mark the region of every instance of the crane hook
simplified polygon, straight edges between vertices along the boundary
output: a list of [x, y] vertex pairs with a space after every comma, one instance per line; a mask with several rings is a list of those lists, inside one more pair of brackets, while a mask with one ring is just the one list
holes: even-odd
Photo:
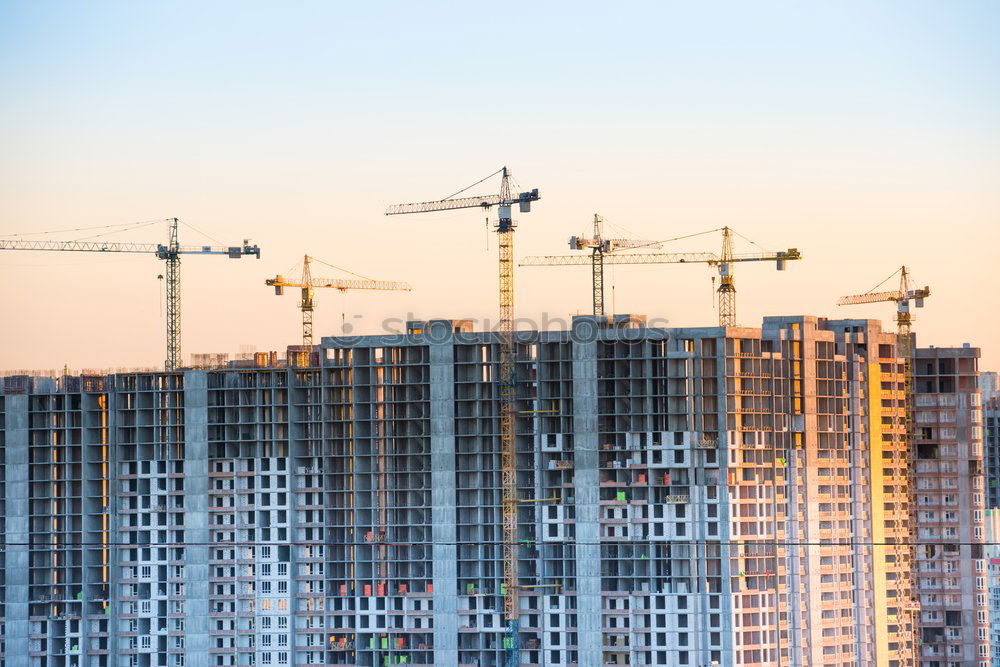
[[[164, 299], [158, 294], [159, 315], [162, 319], [163, 313], [163, 303]], [[161, 289], [157, 291], [162, 291], [162, 287], [164, 278], [164, 274], [158, 274], [157, 278], [160, 283]]]

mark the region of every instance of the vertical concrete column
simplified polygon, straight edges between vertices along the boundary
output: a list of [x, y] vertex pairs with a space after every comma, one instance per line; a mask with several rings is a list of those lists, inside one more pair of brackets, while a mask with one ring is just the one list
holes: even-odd
[[[288, 535], [285, 543], [289, 545], [289, 559], [288, 570], [292, 575], [288, 584], [288, 597], [293, 615], [297, 608], [293, 606], [299, 591], [298, 561], [300, 537], [298, 533], [298, 508], [301, 504], [298, 489], [299, 478], [296, 463], [304, 450], [301, 434], [301, 425], [303, 421], [301, 402], [294, 399], [295, 393], [309, 391], [305, 388], [298, 388], [296, 384], [296, 374], [293, 368], [288, 368], [285, 372], [287, 390], [285, 407], [287, 411], [289, 427], [288, 434], [287, 469], [288, 473], [287, 502], [286, 506]], [[290, 621], [288, 631], [288, 646], [289, 664], [298, 664], [298, 639], [300, 635], [296, 622]], [[327, 475], [323, 475], [321, 483], [325, 485]], [[321, 495], [325, 505], [326, 492]], [[326, 460], [324, 459], [320, 469], [324, 468]], [[329, 560], [329, 554], [325, 554], [325, 561]]]
[[[81, 435], [82, 476], [82, 532], [84, 543], [82, 550], [82, 591], [81, 616], [86, 617], [93, 600], [97, 598], [103, 583], [100, 575], [94, 576], [94, 570], [101, 567], [102, 559], [100, 523], [104, 505], [101, 465], [102, 459], [102, 445], [100, 435], [101, 414], [94, 394], [80, 392], [82, 426]], [[82, 652], [86, 651], [92, 635], [90, 621], [82, 624], [78, 642]]]
[[209, 599], [210, 595], [209, 574], [208, 450], [207, 433], [207, 374], [203, 371], [186, 371], [184, 375], [184, 444], [185, 574], [185, 666], [190, 667], [209, 667]]
[[[823, 460], [819, 459], [817, 404], [816, 323], [800, 319], [800, 330], [792, 332], [796, 341], [801, 341], [801, 362], [803, 437], [804, 450], [800, 452], [805, 462], [803, 494], [807, 528], [806, 546], [804, 550], [806, 559], [802, 584], [807, 591], [805, 650], [810, 657], [810, 664], [822, 664], [824, 659], [823, 652], [826, 641], [823, 636], [823, 611], [831, 609], [840, 612], [842, 603], [838, 600], [832, 605], [825, 605], [817, 571], [820, 560], [820, 524], [823, 519], [819, 509], [821, 501], [818, 497], [818, 490], [821, 484], [819, 470], [822, 465], [831, 465], [835, 458]], [[844, 550], [840, 548], [835, 553], [835, 559], [843, 554]], [[836, 452], [830, 452], [832, 458]]]
[[442, 343], [430, 343], [429, 348], [430, 382], [430, 409], [432, 508], [432, 547], [434, 626], [433, 634], [434, 664], [443, 666], [458, 665], [457, 592], [456, 469], [454, 419], [454, 342], [450, 340]]
[[26, 664], [29, 646], [29, 550], [27, 545], [29, 536], [29, 488], [28, 395], [8, 395], [6, 399], [5, 420], [6, 440], [5, 444], [6, 526], [6, 634], [5, 638], [7, 661], [9, 665]]
[[602, 663], [602, 634], [601, 585], [599, 456], [597, 388], [597, 342], [576, 340], [572, 344], [573, 418], [575, 474], [576, 556], [579, 652], [579, 667], [599, 667]]
[[[112, 655], [117, 655], [119, 636], [119, 625], [115, 622], [121, 611], [121, 606], [119, 601], [121, 572], [120, 561], [122, 546], [120, 546], [123, 533], [120, 529], [122, 522], [122, 516], [119, 512], [120, 501], [122, 492], [122, 483], [118, 480], [119, 468], [119, 446], [117, 441], [118, 403], [118, 395], [114, 388], [114, 381], [109, 377], [104, 381], [108, 384], [107, 402], [109, 499], [108, 518], [110, 548], [109, 553], [109, 591], [108, 600], [109, 610], [107, 626], [108, 636], [107, 643]], [[109, 664], [114, 665], [115, 661], [109, 657]]]

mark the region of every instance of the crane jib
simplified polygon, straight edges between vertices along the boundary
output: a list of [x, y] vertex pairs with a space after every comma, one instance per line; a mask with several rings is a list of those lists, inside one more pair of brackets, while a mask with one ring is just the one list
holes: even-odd
[[540, 195], [537, 188], [519, 194], [516, 198], [512, 197], [504, 197], [499, 194], [448, 199], [443, 200], [392, 205], [386, 211], [386, 215], [393, 215], [452, 210], [466, 208], [481, 208], [486, 209], [496, 206], [511, 206], [518, 203], [520, 212], [530, 212], [530, 202], [540, 200]]

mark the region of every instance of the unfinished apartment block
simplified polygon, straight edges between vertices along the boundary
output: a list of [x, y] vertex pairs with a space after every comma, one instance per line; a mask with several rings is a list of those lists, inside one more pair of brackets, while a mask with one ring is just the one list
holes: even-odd
[[987, 564], [987, 605], [989, 617], [990, 667], [1000, 667], [1000, 512], [993, 510], [987, 509], [984, 522], [985, 536], [984, 556]]
[[983, 440], [986, 489], [986, 507], [991, 510], [1000, 509], [1000, 396], [995, 395], [983, 401]]
[[975, 664], [986, 667], [990, 661], [984, 526], [985, 499], [982, 410], [977, 382], [979, 349], [967, 346], [959, 348], [922, 348], [917, 350], [914, 364], [915, 384], [914, 444], [916, 495], [915, 529], [917, 538], [918, 591], [920, 596], [921, 666], [926, 667], [957, 667]]
[[[29, 667], [267, 665], [450, 665], [499, 667], [506, 659], [497, 338], [463, 321], [409, 322], [407, 334], [324, 339], [321, 347], [288, 367], [263, 358], [257, 367], [61, 378], [5, 377], [0, 401], [5, 529], [3, 649]], [[518, 333], [516, 382], [520, 660], [524, 665], [916, 666], [908, 469], [900, 427], [905, 420], [905, 388], [893, 338], [874, 321], [766, 317], [761, 328], [647, 328], [640, 316], [576, 317], [571, 331]]]
[[983, 403], [983, 447], [984, 451], [986, 496], [985, 525], [985, 555], [988, 565], [987, 580], [991, 660], [990, 667], [1000, 667], [1000, 398], [997, 394], [997, 373], [980, 372], [979, 385]]
[[[6, 437], [5, 400], [4, 394], [0, 393], [0, 535], [4, 535], [4, 544], [0, 551], [0, 664], [6, 665], [6, 626], [8, 596], [10, 592], [6, 585], [7, 550], [13, 541], [8, 535], [6, 498], [7, 498], [5, 459], [7, 451], [5, 444]], [[19, 527], [14, 523], [11, 527], [15, 529]]]

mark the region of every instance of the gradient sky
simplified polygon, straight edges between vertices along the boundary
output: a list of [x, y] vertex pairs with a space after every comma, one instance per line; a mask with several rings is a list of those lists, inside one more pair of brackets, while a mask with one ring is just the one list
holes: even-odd
[[[543, 193], [531, 215], [520, 215], [515, 254], [564, 254], [567, 236], [587, 231], [594, 211], [639, 238], [670, 238], [727, 224], [769, 248], [799, 247], [805, 257], [782, 274], [766, 266], [737, 267], [738, 321], [753, 327], [768, 313], [881, 318], [892, 328], [893, 304], [837, 308], [836, 297], [868, 290], [905, 262], [934, 293], [916, 317], [919, 344], [982, 346], [984, 369], [1000, 369], [1000, 323], [993, 277], [1000, 237], [1000, 4], [993, 2], [509, 3], [6, 2], [0, 8], [0, 235], [177, 217], [227, 243], [249, 237], [262, 246], [263, 260], [194, 257], [182, 262], [184, 353], [281, 348], [300, 339], [295, 294], [276, 298], [263, 279], [293, 267], [305, 252], [371, 277], [412, 282], [413, 293], [320, 293], [316, 315], [316, 335], [337, 333], [343, 311], [359, 332], [378, 332], [387, 316], [496, 318], [496, 250], [479, 211], [386, 218], [387, 204], [441, 198], [508, 163], [520, 185]], [[164, 266], [152, 257], [0, 251], [0, 369], [161, 365], [164, 338], [158, 277]], [[615, 310], [665, 318], [673, 325], [709, 325], [716, 321], [707, 266], [616, 267], [610, 274]], [[563, 317], [590, 309], [588, 269], [523, 268], [517, 275], [518, 315]], [[706, 237], [671, 246], [678, 250], [718, 250], [718, 238]], [[126, 238], [163, 241], [166, 227], [148, 227]], [[209, 242], [186, 227], [182, 242]], [[316, 276], [339, 275], [316, 266]]]

